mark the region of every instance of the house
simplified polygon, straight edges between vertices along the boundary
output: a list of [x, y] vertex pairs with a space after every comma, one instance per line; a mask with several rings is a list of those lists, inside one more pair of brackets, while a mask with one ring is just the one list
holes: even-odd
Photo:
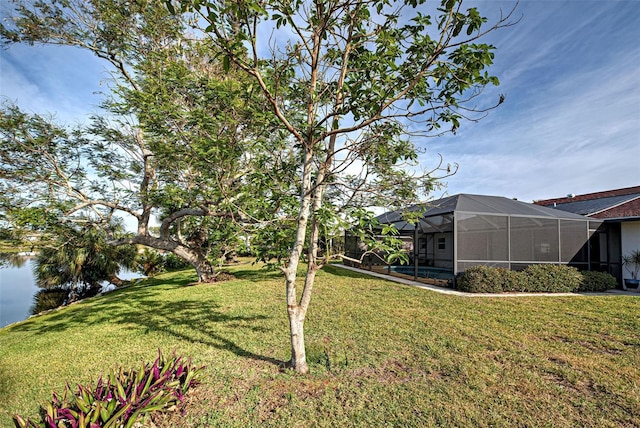
[[633, 251], [640, 249], [640, 186], [629, 187], [580, 195], [570, 194], [565, 197], [536, 201], [534, 203], [541, 206], [549, 207], [602, 220], [607, 231], [608, 241], [604, 242], [604, 235], [598, 245], [598, 249], [603, 253], [600, 258], [604, 260], [607, 256], [609, 271], [621, 281], [622, 269], [619, 263], [621, 256], [629, 254]]
[[[608, 241], [607, 230], [603, 228], [604, 221], [552, 208], [495, 196], [461, 194], [382, 214], [376, 218], [382, 224], [393, 224], [406, 244], [411, 262], [409, 266], [387, 265], [379, 257], [365, 256], [363, 265], [372, 270], [409, 276], [416, 280], [432, 283], [452, 282], [456, 275], [475, 265], [485, 265], [520, 270], [531, 264], [568, 264], [584, 270], [609, 270], [608, 259], [601, 259], [601, 252], [593, 250], [601, 240]], [[365, 253], [358, 239], [347, 231], [345, 235], [345, 252], [348, 257], [359, 259]], [[419, 221], [415, 224], [405, 221], [405, 212], [420, 212]]]

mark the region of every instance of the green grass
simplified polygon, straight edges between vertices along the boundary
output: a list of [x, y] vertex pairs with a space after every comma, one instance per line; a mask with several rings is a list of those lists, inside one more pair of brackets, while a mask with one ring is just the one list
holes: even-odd
[[563, 426], [640, 426], [640, 298], [633, 296], [596, 296], [489, 298], [448, 296], [377, 279], [330, 267], [319, 275], [306, 324], [307, 353], [312, 373], [300, 377], [281, 367], [289, 355], [284, 285], [279, 274], [266, 272], [246, 264], [233, 269], [238, 279], [216, 284], [189, 285], [195, 278], [189, 271], [173, 273], [99, 297], [0, 330], [0, 426], [11, 426], [9, 414], [35, 415], [54, 390], [61, 391], [66, 383], [88, 383], [110, 369], [136, 367], [143, 361], [152, 361], [159, 348], [192, 356], [197, 365], [206, 365], [204, 381], [191, 395], [186, 416], [170, 415], [157, 419], [159, 426]]

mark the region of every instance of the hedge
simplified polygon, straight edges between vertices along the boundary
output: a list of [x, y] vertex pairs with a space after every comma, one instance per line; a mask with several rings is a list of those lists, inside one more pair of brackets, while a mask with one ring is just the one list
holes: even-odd
[[565, 265], [539, 264], [541, 265], [531, 265], [522, 271], [513, 271], [503, 268], [497, 268], [486, 266], [474, 266], [458, 276], [456, 282], [456, 289], [467, 292], [478, 293], [525, 292], [558, 292], [603, 291], [617, 287], [616, 279], [612, 275], [602, 272], [582, 272], [573, 267]]
[[590, 271], [582, 272], [582, 280], [580, 286], [579, 291], [584, 291], [586, 292], [591, 291], [598, 292], [605, 291], [609, 289], [613, 289], [617, 287], [617, 281], [611, 274], [604, 272]]
[[581, 274], [576, 268], [565, 265], [540, 264], [536, 265], [530, 265], [521, 273], [527, 277], [526, 281], [529, 292], [573, 292], [578, 290], [581, 282]]

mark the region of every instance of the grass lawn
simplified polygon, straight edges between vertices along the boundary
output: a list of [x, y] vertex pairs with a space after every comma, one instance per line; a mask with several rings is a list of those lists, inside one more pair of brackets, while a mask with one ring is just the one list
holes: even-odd
[[101, 373], [121, 366], [130, 369], [155, 358], [158, 348], [191, 356], [196, 364], [206, 366], [203, 385], [192, 391], [185, 416], [174, 414], [158, 419], [159, 426], [496, 426], [611, 427], [640, 426], [640, 296], [604, 296], [473, 298], [443, 295], [330, 267], [319, 274], [306, 324], [307, 350], [311, 373], [301, 377], [281, 368], [289, 354], [284, 285], [280, 275], [245, 264], [232, 269], [238, 279], [216, 284], [189, 285], [196, 277], [188, 271], [165, 274], [140, 284], [99, 297], [0, 330], [0, 427], [11, 426], [10, 413], [35, 416], [54, 391], [62, 391], [66, 383], [89, 383]]

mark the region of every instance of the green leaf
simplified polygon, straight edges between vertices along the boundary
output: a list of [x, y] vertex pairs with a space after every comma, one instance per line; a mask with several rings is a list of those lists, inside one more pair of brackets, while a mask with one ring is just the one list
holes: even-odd
[[230, 57], [227, 55], [226, 54], [223, 58], [223, 67], [224, 71], [228, 73], [230, 70]]

